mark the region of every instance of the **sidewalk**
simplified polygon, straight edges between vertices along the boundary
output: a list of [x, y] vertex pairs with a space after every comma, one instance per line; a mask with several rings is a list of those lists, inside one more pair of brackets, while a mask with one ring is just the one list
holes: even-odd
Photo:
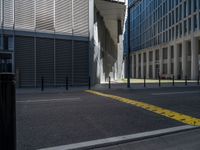
[[[115, 90], [120, 89], [124, 90], [133, 89], [145, 89], [158, 88], [175, 87], [190, 87], [199, 86], [200, 88], [200, 85], [196, 84], [198, 83], [193, 81], [191, 82], [188, 81], [187, 85], [185, 85], [185, 82], [175, 82], [173, 87], [173, 85], [172, 82], [165, 82], [161, 80], [160, 86], [159, 87], [159, 82], [157, 83], [149, 82], [151, 83], [146, 82], [146, 84], [144, 88], [144, 83], [140, 82], [133, 83], [132, 81], [131, 86], [130, 88], [127, 88], [127, 83], [118, 83], [114, 81], [111, 82], [111, 88], [109, 89], [109, 86], [108, 83], [98, 84], [94, 86], [91, 87], [92, 90], [105, 90], [110, 89], [108, 90]], [[88, 90], [88, 86], [83, 86], [79, 87], [69, 87], [69, 88], [67, 91], [65, 87], [60, 87], [44, 88], [44, 91], [41, 91], [41, 88], [17, 88], [16, 91], [17, 94], [26, 94], [43, 93], [58, 93], [73, 92], [80, 92], [86, 90]]]
[[199, 142], [200, 136], [200, 128], [192, 130], [183, 132], [172, 134], [162, 136], [148, 139], [144, 140], [131, 142], [117, 145], [113, 146], [103, 147], [105, 148], [98, 148], [94, 150], [199, 150], [200, 146], [200, 140]]

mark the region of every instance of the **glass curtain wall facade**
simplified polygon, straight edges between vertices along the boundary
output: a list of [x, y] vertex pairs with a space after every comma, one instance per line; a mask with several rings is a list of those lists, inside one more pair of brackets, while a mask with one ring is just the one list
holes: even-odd
[[[132, 68], [136, 68], [132, 72], [132, 77], [139, 78], [145, 76], [149, 78], [155, 78], [159, 75], [165, 78], [170, 78], [174, 75], [179, 79], [187, 77], [191, 79], [196, 79], [199, 74], [199, 55], [200, 43], [199, 39], [200, 31], [200, 0], [133, 0], [129, 0], [129, 7], [134, 6], [130, 8], [130, 48], [132, 52], [132, 59], [136, 58], [135, 63], [132, 63]], [[141, 59], [138, 59], [141, 57], [138, 55], [142, 55]], [[144, 60], [148, 60], [145, 63]], [[156, 55], [156, 50], [158, 52]], [[131, 4], [135, 3], [135, 5]]]

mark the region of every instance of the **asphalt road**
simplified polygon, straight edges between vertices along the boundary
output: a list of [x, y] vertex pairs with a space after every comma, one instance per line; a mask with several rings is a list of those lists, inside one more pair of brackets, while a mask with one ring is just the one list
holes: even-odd
[[[74, 91], [69, 92], [57, 93], [17, 94], [17, 146], [18, 150], [29, 150], [54, 146], [63, 145], [87, 141], [112, 137], [149, 131], [184, 125], [183, 123], [167, 118], [146, 110], [123, 103], [111, 100], [107, 98], [90, 94], [83, 91]], [[101, 90], [101, 92], [117, 95], [124, 97], [131, 98], [168, 109], [195, 117], [200, 118], [200, 94], [199, 87], [191, 87], [179, 88], [172, 88], [149, 89], [133, 90]]]

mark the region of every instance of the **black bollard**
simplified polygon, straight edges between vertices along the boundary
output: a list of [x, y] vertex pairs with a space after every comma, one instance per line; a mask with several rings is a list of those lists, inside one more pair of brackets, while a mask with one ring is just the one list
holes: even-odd
[[44, 77], [41, 77], [41, 91], [44, 91]]
[[144, 87], [146, 87], [146, 76], [144, 76]]
[[187, 76], [185, 76], [185, 85], [187, 85]]
[[15, 76], [14, 74], [10, 74], [6, 73], [4, 74], [0, 74], [0, 149], [5, 150], [16, 150], [16, 99], [15, 94], [16, 96], [15, 85]]
[[111, 79], [109, 75], [109, 81], [108, 88], [111, 89]]
[[197, 85], [199, 85], [200, 81], [198, 80], [200, 80], [200, 76], [198, 75], [197, 81]]
[[91, 79], [89, 75], [88, 82], [88, 88], [90, 91], [91, 87]]
[[174, 86], [175, 85], [174, 81], [175, 79], [174, 74], [172, 80], [172, 85]]
[[66, 90], [70, 89], [69, 88], [68, 83], [68, 75], [66, 78]]
[[159, 76], [159, 88], [161, 85], [161, 79], [159, 74], [158, 78]]

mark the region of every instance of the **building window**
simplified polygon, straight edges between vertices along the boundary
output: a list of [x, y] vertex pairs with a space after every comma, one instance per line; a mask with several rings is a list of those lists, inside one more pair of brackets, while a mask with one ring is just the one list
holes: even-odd
[[4, 35], [3, 38], [3, 49], [6, 50], [13, 50], [14, 48], [14, 41], [13, 36], [9, 35]]
[[0, 33], [0, 49], [4, 48], [3, 47], [3, 43], [2, 45], [3, 42], [2, 39], [2, 35]]

